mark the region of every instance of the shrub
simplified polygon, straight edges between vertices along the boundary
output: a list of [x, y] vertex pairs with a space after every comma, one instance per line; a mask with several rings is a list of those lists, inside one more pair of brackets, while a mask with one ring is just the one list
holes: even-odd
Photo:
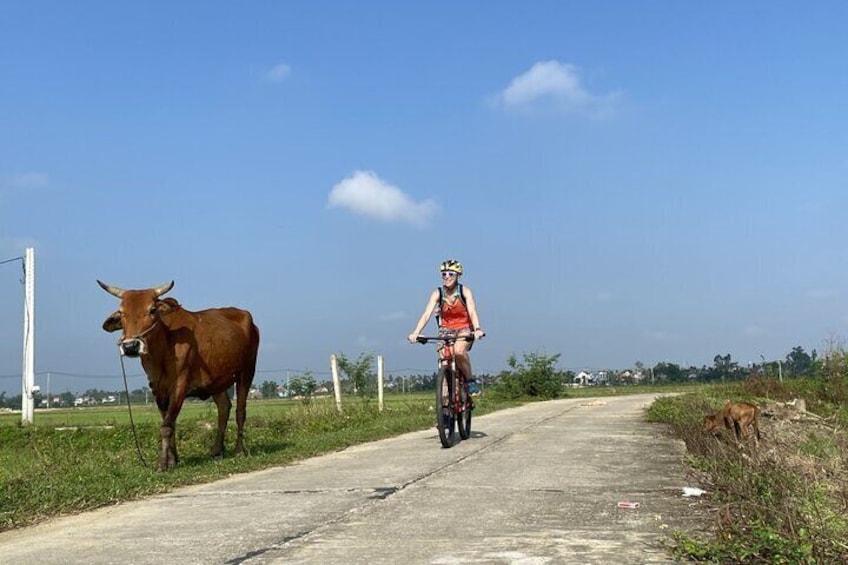
[[522, 362], [518, 361], [514, 354], [508, 358], [508, 364], [512, 369], [501, 374], [495, 390], [496, 394], [504, 398], [513, 399], [525, 397], [550, 399], [560, 397], [563, 392], [563, 385], [558, 371], [554, 370], [560, 354], [549, 356], [533, 353], [524, 353]]

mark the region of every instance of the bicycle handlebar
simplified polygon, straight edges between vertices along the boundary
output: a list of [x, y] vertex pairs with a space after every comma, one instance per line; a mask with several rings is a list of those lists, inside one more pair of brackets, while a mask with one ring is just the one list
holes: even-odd
[[472, 334], [457, 336], [417, 336], [417, 343], [425, 344], [431, 341], [439, 341], [447, 343], [452, 343], [458, 340], [463, 340], [467, 341], [472, 342], [476, 339], [473, 333]]

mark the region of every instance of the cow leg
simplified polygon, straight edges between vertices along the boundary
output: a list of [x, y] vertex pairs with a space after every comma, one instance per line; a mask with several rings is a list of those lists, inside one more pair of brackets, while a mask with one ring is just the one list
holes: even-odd
[[213, 398], [216, 404], [218, 414], [216, 435], [211, 454], [212, 458], [222, 458], [224, 453], [224, 447], [225, 433], [231, 409], [231, 402], [227, 390], [214, 395]]
[[[176, 465], [178, 459], [175, 448], [174, 428], [173, 422], [166, 424], [169, 404], [167, 395], [157, 396], [156, 402], [161, 415], [160, 434], [160, 453], [157, 465], [158, 471], [165, 471]], [[170, 461], [173, 461], [171, 467], [168, 466]]]
[[724, 421], [726, 429], [732, 430], [737, 443], [738, 443], [739, 439], [739, 434], [738, 425], [730, 416], [724, 415]]
[[179, 459], [176, 446], [175, 427], [175, 423], [182, 406], [185, 397], [184, 390], [176, 390], [172, 396], [170, 402], [167, 402], [167, 409], [161, 409], [164, 403], [158, 402], [163, 418], [160, 427], [160, 454], [158, 462], [158, 470], [163, 471], [173, 469], [177, 464]]
[[166, 471], [176, 467], [178, 461], [178, 457], [175, 444], [175, 430], [172, 424], [163, 423], [160, 427], [160, 454], [158, 462], [158, 471]]
[[252, 379], [246, 379], [243, 373], [237, 376], [236, 384], [237, 390], [236, 423], [237, 425], [237, 438], [235, 451], [237, 455], [248, 455], [244, 445], [244, 427], [246, 419], [246, 404]]

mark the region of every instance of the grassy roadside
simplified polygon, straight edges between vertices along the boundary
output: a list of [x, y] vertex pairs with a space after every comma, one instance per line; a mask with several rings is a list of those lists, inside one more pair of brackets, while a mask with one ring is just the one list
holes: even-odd
[[[811, 564], [848, 563], [848, 454], [848, 404], [839, 391], [848, 390], [844, 383], [831, 379], [778, 381], [761, 379], [750, 379], [739, 384], [702, 387], [683, 395], [658, 399], [648, 411], [648, 420], [670, 424], [674, 434], [685, 442], [690, 466], [701, 485], [709, 494], [699, 500], [714, 516], [709, 533], [698, 536], [677, 532], [673, 552], [682, 560], [714, 563]], [[752, 443], [737, 445], [731, 432], [724, 431], [717, 438], [702, 432], [702, 417], [719, 408], [729, 399], [752, 402], [761, 406], [762, 441], [757, 445]], [[797, 398], [804, 398], [809, 413], [799, 412], [786, 403]]]
[[[376, 401], [352, 401], [345, 404], [343, 414], [338, 414], [332, 401], [315, 401], [308, 405], [293, 401], [254, 401], [249, 403], [246, 427], [246, 443], [251, 456], [212, 460], [209, 456], [216, 420], [214, 403], [188, 403], [178, 419], [177, 433], [180, 462], [175, 470], [164, 474], [156, 471], [159, 413], [151, 407], [133, 407], [133, 418], [146, 467], [140, 462], [126, 408], [43, 411], [37, 412], [34, 426], [21, 427], [15, 423], [21, 416], [8, 414], [0, 417], [0, 531], [32, 524], [47, 518], [79, 512], [169, 491], [176, 487], [207, 482], [233, 475], [281, 465], [357, 444], [433, 427], [432, 393], [387, 397], [384, 411], [379, 412]], [[476, 401], [475, 416], [521, 404], [483, 396]], [[227, 446], [230, 454], [234, 443], [234, 422], [232, 417], [228, 427]], [[433, 449], [439, 448], [438, 440], [434, 440]]]

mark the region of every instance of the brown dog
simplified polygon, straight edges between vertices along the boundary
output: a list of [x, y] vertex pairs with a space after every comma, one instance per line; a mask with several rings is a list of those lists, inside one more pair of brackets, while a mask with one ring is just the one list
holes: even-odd
[[704, 426], [703, 428], [705, 432], [713, 432], [720, 429], [733, 429], [737, 441], [748, 438], [748, 426], [753, 427], [758, 442], [761, 437], [758, 422], [760, 410], [758, 406], [749, 403], [729, 401], [721, 410], [704, 418]]

